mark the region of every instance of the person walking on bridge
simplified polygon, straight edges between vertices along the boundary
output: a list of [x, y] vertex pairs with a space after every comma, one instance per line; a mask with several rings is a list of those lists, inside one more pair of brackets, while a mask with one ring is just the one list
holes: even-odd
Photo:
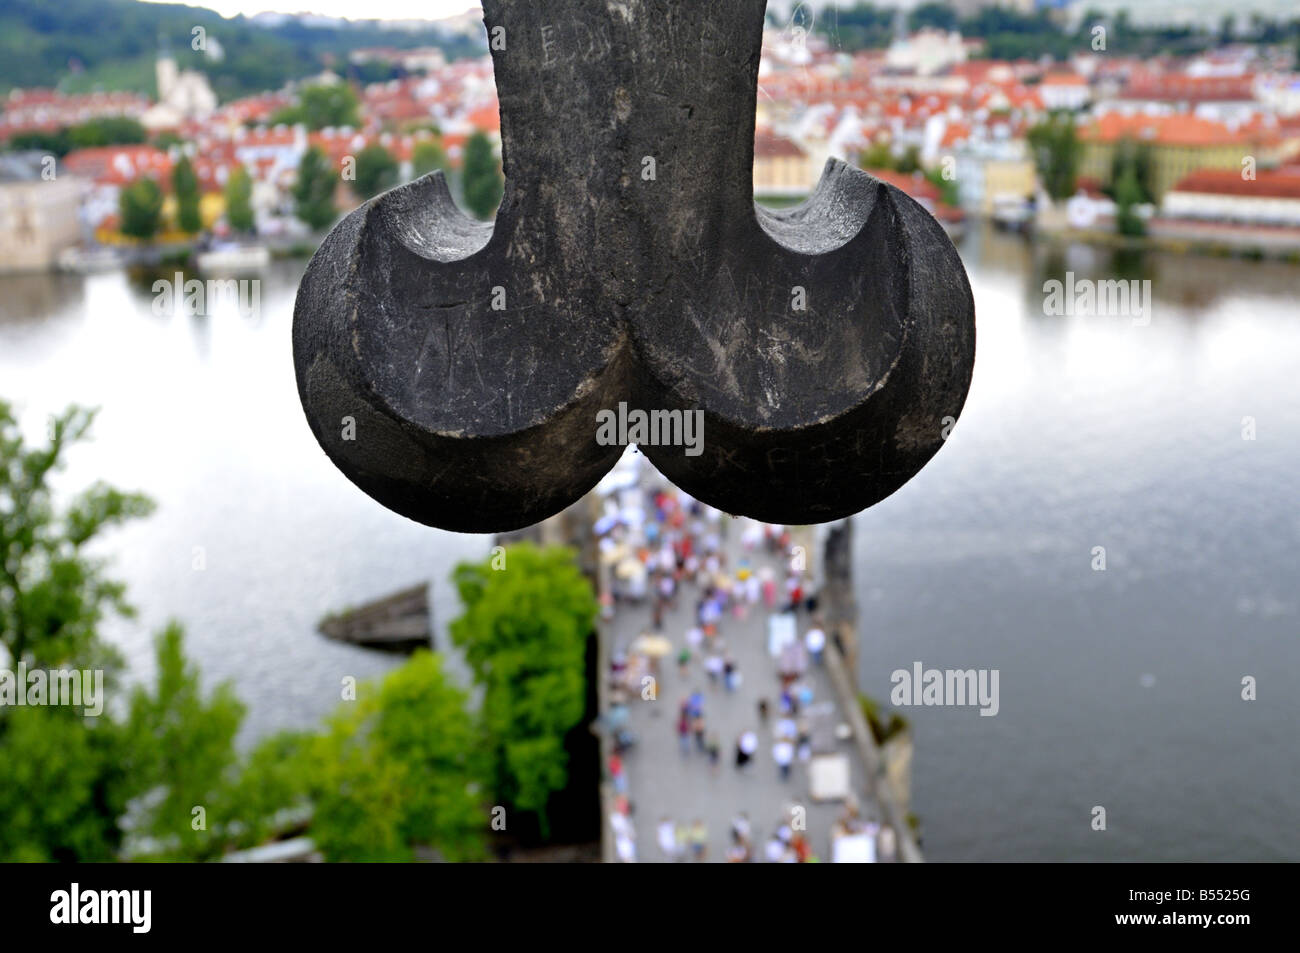
[[696, 862], [702, 862], [706, 859], [708, 835], [703, 819], [696, 818], [689, 829], [688, 838], [693, 857]]
[[795, 754], [794, 745], [785, 738], [780, 738], [773, 747], [773, 757], [779, 769], [781, 780], [788, 781], [790, 774], [790, 769]]
[[681, 853], [678, 842], [678, 832], [677, 825], [665, 814], [661, 819], [657, 829], [657, 839], [660, 850], [666, 862], [678, 862], [681, 858]]

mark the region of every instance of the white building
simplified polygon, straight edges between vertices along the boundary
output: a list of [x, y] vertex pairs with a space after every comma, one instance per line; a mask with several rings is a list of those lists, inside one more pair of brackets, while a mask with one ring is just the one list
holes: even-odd
[[1038, 88], [1044, 107], [1049, 110], [1063, 109], [1074, 110], [1080, 109], [1088, 103], [1091, 97], [1091, 91], [1085, 78], [1075, 73], [1048, 73], [1042, 80]]
[[902, 72], [912, 72], [924, 76], [932, 76], [955, 64], [966, 62], [967, 50], [959, 33], [925, 29], [907, 37], [893, 41], [886, 54], [885, 61], [886, 69]]
[[61, 250], [79, 243], [81, 235], [78, 213], [83, 182], [69, 175], [49, 157], [39, 152], [0, 154], [0, 272], [40, 271], [53, 268]]
[[1256, 97], [1263, 106], [1279, 115], [1288, 116], [1300, 113], [1300, 73], [1261, 76], [1257, 81], [1255, 87]]
[[1162, 199], [1162, 212], [1165, 217], [1235, 224], [1300, 227], [1300, 167], [1273, 171], [1261, 171], [1255, 180], [1243, 180], [1239, 172], [1232, 170], [1199, 170], [1179, 181]]
[[1115, 217], [1117, 210], [1115, 203], [1104, 195], [1090, 195], [1080, 190], [1065, 203], [1066, 217], [1070, 227], [1080, 229], [1092, 228], [1099, 220]]
[[217, 98], [203, 73], [193, 70], [179, 71], [174, 58], [169, 54], [164, 54], [156, 61], [156, 79], [158, 90], [158, 102], [143, 114], [140, 121], [149, 130], [173, 128], [190, 119], [205, 119], [217, 109]]

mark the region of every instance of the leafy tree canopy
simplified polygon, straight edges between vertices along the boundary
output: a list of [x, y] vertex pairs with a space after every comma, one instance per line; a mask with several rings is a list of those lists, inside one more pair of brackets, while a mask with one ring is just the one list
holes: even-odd
[[227, 181], [224, 190], [227, 221], [232, 229], [238, 232], [253, 232], [256, 227], [255, 215], [252, 205], [253, 182], [248, 172], [242, 165], [234, 170]]
[[128, 237], [147, 241], [157, 234], [162, 224], [163, 193], [157, 182], [147, 176], [141, 176], [122, 189], [119, 195], [119, 210], [122, 233]]
[[475, 132], [466, 142], [463, 169], [463, 190], [466, 204], [471, 212], [479, 218], [485, 220], [491, 217], [499, 206], [503, 193], [503, 182], [498, 162], [494, 154], [491, 142], [483, 132]]
[[351, 127], [359, 124], [359, 97], [350, 84], [340, 82], [308, 86], [299, 91], [297, 104], [281, 110], [272, 117], [272, 123], [305, 124], [309, 129], [317, 130], [329, 127]]
[[494, 570], [489, 562], [460, 564], [452, 575], [466, 611], [450, 625], [452, 640], [460, 647], [484, 692], [481, 716], [495, 795], [519, 810], [535, 812], [546, 832], [545, 810], [549, 796], [568, 781], [564, 735], [581, 720], [585, 701], [585, 650], [598, 611], [591, 587], [575, 566], [572, 551], [556, 547], [541, 549], [527, 543], [506, 549], [506, 570]]
[[382, 145], [375, 143], [364, 148], [356, 157], [355, 179], [351, 186], [359, 198], [368, 199], [392, 187], [397, 184], [399, 168], [396, 160]]
[[294, 188], [295, 210], [297, 217], [317, 231], [333, 223], [337, 214], [333, 199], [335, 187], [338, 180], [328, 156], [319, 147], [311, 147], [303, 156], [300, 162]]
[[449, 861], [475, 860], [484, 856], [484, 839], [489, 820], [482, 794], [483, 762], [473, 721], [466, 707], [467, 697], [443, 672], [440, 659], [426, 650], [386, 676], [378, 687], [364, 686], [355, 702], [344, 703], [322, 735], [310, 743], [310, 790], [316, 808], [311, 835], [328, 860], [397, 861], [412, 859], [415, 845], [431, 847]]

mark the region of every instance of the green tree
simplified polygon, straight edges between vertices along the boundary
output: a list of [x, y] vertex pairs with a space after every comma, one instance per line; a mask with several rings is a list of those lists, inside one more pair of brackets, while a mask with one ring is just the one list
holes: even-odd
[[249, 233], [254, 231], [256, 227], [255, 217], [252, 205], [252, 195], [253, 185], [251, 177], [246, 169], [241, 164], [232, 173], [225, 184], [224, 191], [226, 218], [231, 228], [236, 232]]
[[355, 179], [352, 184], [353, 191], [360, 199], [368, 199], [396, 185], [399, 171], [398, 164], [389, 151], [377, 142], [366, 147], [356, 156]]
[[936, 167], [924, 173], [925, 178], [939, 190], [941, 199], [945, 204], [955, 207], [960, 205], [960, 192], [956, 180], [945, 178], [942, 167]]
[[151, 143], [154, 147], [162, 151], [167, 151], [175, 147], [180, 147], [185, 145], [185, 140], [178, 134], [170, 130], [164, 130], [154, 136]]
[[153, 504], [142, 495], [122, 492], [99, 482], [59, 509], [52, 499], [49, 479], [64, 466], [67, 449], [88, 435], [95, 413], [74, 406], [50, 419], [48, 446], [28, 448], [10, 406], [0, 399], [0, 640], [11, 662], [43, 666], [73, 662], [112, 669], [120, 668], [120, 658], [97, 641], [96, 629], [106, 612], [132, 616], [123, 585], [106, 578], [104, 561], [89, 554], [97, 538], [107, 530], [152, 511]]
[[123, 144], [141, 144], [147, 141], [147, 131], [137, 120], [121, 116], [110, 116], [91, 119], [68, 128], [68, 136], [71, 148], [78, 149]]
[[0, 861], [41, 862], [114, 861], [123, 838], [117, 821], [127, 807], [128, 791], [120, 764], [122, 749], [119, 733], [108, 718], [86, 719], [55, 707], [16, 707], [0, 713]]
[[908, 146], [904, 153], [898, 160], [895, 168], [899, 173], [911, 174], [921, 169], [920, 154], [920, 148], [914, 144]]
[[353, 87], [343, 82], [330, 84], [310, 86], [301, 91], [300, 102], [304, 123], [313, 130], [329, 127], [355, 126], [359, 124], [359, 99]]
[[337, 178], [326, 153], [318, 147], [311, 147], [302, 157], [293, 191], [297, 217], [315, 230], [323, 229], [334, 221], [336, 214], [333, 197]]
[[369, 61], [358, 64], [350, 64], [348, 70], [349, 78], [362, 85], [384, 82], [398, 78], [403, 74], [400, 68], [391, 63], [376, 61]]
[[907, 719], [895, 710], [884, 711], [881, 703], [864, 693], [859, 693], [859, 704], [873, 737], [878, 745], [883, 745], [893, 738], [910, 730], [910, 725]]
[[[379, 745], [385, 755], [403, 766], [404, 779], [402, 832], [405, 842], [436, 847], [449, 860], [473, 859], [482, 855], [482, 838], [488, 822], [481, 803], [482, 760], [476, 748], [475, 726], [467, 710], [467, 697], [444, 673], [440, 659], [428, 652], [419, 652], [405, 665], [389, 674], [380, 686], [371, 729], [372, 743]], [[438, 725], [437, 731], [430, 732], [429, 725]]]
[[228, 792], [222, 817], [238, 819], [236, 823], [225, 827], [225, 841], [230, 848], [249, 848], [265, 842], [278, 832], [277, 818], [282, 812], [309, 806], [310, 778], [314, 770], [310, 757], [316, 737], [307, 733], [281, 732], [263, 739], [250, 751]]
[[55, 155], [58, 159], [66, 155], [72, 147], [66, 128], [53, 131], [32, 130], [16, 133], [9, 138], [5, 145], [6, 151], [27, 151], [32, 150]]
[[868, 3], [859, 3], [852, 6], [839, 6], [833, 14], [818, 17], [814, 29], [824, 34], [839, 48], [851, 51], [867, 48], [887, 47], [894, 38], [897, 10]]
[[466, 141], [463, 169], [463, 190], [466, 204], [471, 212], [483, 221], [489, 219], [498, 208], [503, 194], [503, 182], [498, 163], [494, 154], [491, 142], [483, 132], [476, 132]]
[[[10, 405], [0, 400], [0, 648], [9, 669], [22, 662], [30, 668], [71, 668], [103, 671], [105, 687], [111, 687], [122, 664], [118, 653], [98, 639], [97, 626], [107, 613], [132, 616], [122, 585], [106, 577], [104, 560], [89, 554], [106, 531], [153, 510], [147, 498], [96, 483], [61, 507], [54, 503], [50, 482], [64, 466], [69, 448], [87, 437], [95, 414], [74, 406], [51, 418], [45, 444], [28, 447]], [[99, 717], [83, 718], [84, 710], [58, 706], [18, 707], [0, 706], [0, 860], [113, 860], [123, 837], [118, 821], [131, 794], [125, 778], [123, 739], [106, 712]]]
[[182, 156], [173, 168], [172, 175], [172, 184], [177, 203], [177, 224], [180, 230], [188, 234], [195, 234], [202, 229], [202, 221], [200, 209], [200, 192], [199, 183], [192, 164], [187, 156]]
[[300, 91], [297, 104], [280, 111], [271, 119], [275, 123], [304, 123], [309, 129], [317, 130], [328, 127], [355, 126], [359, 124], [359, 100], [354, 89], [345, 82], [307, 86]]
[[313, 817], [310, 834], [315, 845], [330, 862], [406, 862], [413, 858], [411, 846], [403, 841], [401, 834], [404, 773], [400, 764], [384, 757], [378, 747], [367, 743], [359, 720], [341, 712], [313, 747], [315, 765], [310, 790], [313, 807]]
[[122, 189], [119, 196], [119, 208], [122, 234], [143, 241], [153, 238], [159, 230], [162, 218], [163, 194], [156, 181], [147, 176], [141, 176]]
[[450, 163], [440, 142], [432, 139], [426, 139], [416, 143], [413, 154], [413, 175], [417, 178], [434, 171], [439, 170], [447, 171], [450, 167]]
[[1142, 188], [1138, 180], [1135, 164], [1129, 163], [1124, 168], [1114, 187], [1117, 208], [1116, 225], [1120, 234], [1128, 236], [1139, 237], [1146, 233], [1145, 223], [1137, 213], [1136, 206], [1143, 202]]
[[591, 587], [576, 568], [571, 550], [555, 547], [540, 549], [527, 543], [507, 549], [508, 571], [494, 571], [489, 562], [458, 564], [453, 577], [466, 611], [450, 626], [452, 641], [461, 648], [483, 691], [481, 718], [495, 797], [518, 810], [536, 813], [544, 836], [547, 832], [546, 807], [551, 793], [564, 787], [567, 780], [566, 734], [582, 717], [585, 705], [585, 651], [597, 610]]
[[908, 25], [910, 30], [914, 32], [927, 28], [949, 31], [957, 29], [958, 25], [958, 14], [949, 4], [941, 2], [927, 2], [914, 9], [908, 16]]
[[[184, 656], [182, 628], [174, 622], [156, 637], [156, 679], [132, 691], [124, 720], [107, 708], [95, 718], [74, 707], [0, 705], [0, 861], [105, 861], [119, 858], [124, 845], [142, 859], [208, 860], [235, 846], [251, 846], [278, 832], [286, 808], [312, 808], [311, 836], [331, 860], [408, 860], [423, 845], [451, 862], [483, 858], [489, 818], [484, 805], [489, 760], [465, 694], [444, 674], [439, 658], [422, 652], [338, 712], [321, 735], [285, 734], [263, 740], [240, 766], [233, 744], [245, 711], [227, 683], [205, 693], [195, 666]], [[108, 610], [129, 614], [121, 584], [104, 579], [102, 563], [84, 552], [106, 529], [152, 509], [147, 499], [98, 485], [56, 508], [48, 485], [70, 445], [87, 435], [94, 414], [74, 407], [50, 421], [48, 446], [27, 447], [10, 406], [0, 401], [0, 664], [119, 671], [122, 660], [99, 640], [95, 627]], [[556, 674], [537, 668], [527, 702], [569, 708]], [[529, 729], [551, 727], [558, 713], [547, 710], [545, 718], [518, 729], [506, 741], [527, 740]], [[559, 658], [554, 638], [547, 643], [547, 658]], [[581, 712], [581, 669], [577, 669], [577, 699]], [[553, 573], [544, 579], [573, 581]]]
[[[995, 59], [1037, 58], [1049, 55], [1058, 60], [1067, 59], [1076, 41], [1066, 33], [1054, 19], [1051, 11], [1043, 10], [1024, 12], [1004, 6], [984, 6], [958, 24], [958, 28], [964, 37], [978, 37], [984, 40], [986, 56]], [[1121, 33], [1117, 26], [1114, 33]]]
[[420, 651], [401, 667], [388, 674], [377, 688], [363, 685], [355, 702], [347, 703], [331, 721], [327, 733], [317, 739], [310, 759], [315, 775], [311, 786], [315, 810], [310, 835], [328, 859], [362, 861], [409, 860], [415, 845], [433, 848], [447, 861], [479, 860], [484, 854], [484, 833], [489, 825], [480, 794], [483, 760], [478, 751], [475, 725], [466, 708], [467, 697], [444, 674], [439, 657]]
[[1145, 142], [1137, 145], [1134, 155], [1134, 172], [1141, 190], [1143, 203], [1156, 203], [1155, 178], [1155, 165], [1150, 144]]
[[133, 691], [125, 731], [130, 753], [129, 771], [133, 785], [151, 797], [140, 830], [155, 839], [161, 857], [205, 860], [220, 854], [223, 845], [222, 830], [233, 820], [223, 808], [230, 799], [231, 771], [235, 764], [234, 740], [246, 711], [229, 683], [220, 683], [206, 699], [201, 689], [198, 669], [184, 656], [182, 629], [174, 621], [156, 638], [157, 678], [152, 691], [140, 686]]
[[1152, 154], [1148, 143], [1137, 143], [1129, 138], [1118, 142], [1112, 154], [1109, 184], [1105, 191], [1112, 199], [1117, 199], [1116, 187], [1126, 170], [1131, 168], [1138, 186], [1140, 202], [1150, 203], [1155, 201]]
[[1220, 45], [1228, 45], [1233, 42], [1235, 35], [1235, 26], [1236, 18], [1234, 14], [1230, 13], [1226, 13], [1221, 17], [1218, 38]]
[[1045, 189], [1052, 198], [1057, 200], [1068, 198], [1075, 193], [1078, 168], [1082, 158], [1082, 152], [1073, 117], [1068, 112], [1059, 112], [1029, 128], [1027, 139], [1032, 150], [1040, 179]]
[[890, 146], [884, 142], [878, 141], [873, 143], [859, 155], [859, 166], [864, 169], [891, 170], [895, 167], [895, 160]]

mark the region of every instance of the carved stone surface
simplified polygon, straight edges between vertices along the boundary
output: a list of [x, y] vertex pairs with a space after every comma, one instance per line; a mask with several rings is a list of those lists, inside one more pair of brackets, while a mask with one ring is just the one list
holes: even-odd
[[[332, 460], [355, 483], [386, 506], [423, 523], [461, 531], [504, 531], [537, 522], [578, 499], [615, 463], [623, 448], [597, 443], [596, 415], [625, 401], [631, 408], [703, 411], [703, 453], [691, 457], [679, 446], [641, 446], [657, 467], [687, 493], [729, 512], [790, 524], [826, 521], [869, 507], [902, 486], [936, 453], [966, 398], [974, 362], [974, 305], [957, 251], [934, 219], [905, 194], [837, 161], [829, 162], [814, 195], [800, 207], [774, 212], [755, 206], [752, 195], [753, 127], [765, 0], [549, 0], [545, 3], [483, 0], [501, 106], [505, 194], [494, 225], [475, 222], [456, 209], [439, 172], [379, 196], [344, 218], [309, 264], [298, 293], [292, 340], [300, 395], [314, 434]], [[355, 420], [355, 439], [344, 439], [346, 417]]]

